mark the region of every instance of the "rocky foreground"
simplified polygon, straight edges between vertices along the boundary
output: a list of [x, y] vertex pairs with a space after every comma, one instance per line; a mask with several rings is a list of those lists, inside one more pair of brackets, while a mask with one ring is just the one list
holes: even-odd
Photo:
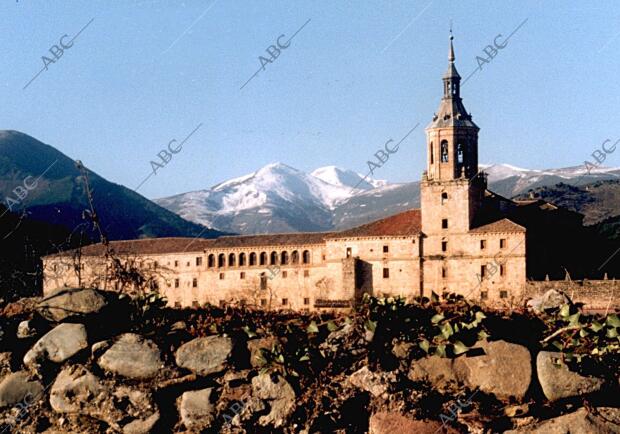
[[167, 309], [156, 293], [133, 299], [91, 289], [67, 289], [42, 299], [26, 299], [3, 307], [0, 318], [0, 433], [197, 433], [201, 432], [364, 433], [620, 433], [620, 407], [618, 373], [620, 322], [615, 314], [599, 317], [585, 316], [563, 294], [551, 293], [530, 302], [529, 308], [506, 312], [490, 311], [454, 296], [406, 304], [403, 300], [368, 298], [358, 310], [347, 315], [272, 313], [235, 308]]

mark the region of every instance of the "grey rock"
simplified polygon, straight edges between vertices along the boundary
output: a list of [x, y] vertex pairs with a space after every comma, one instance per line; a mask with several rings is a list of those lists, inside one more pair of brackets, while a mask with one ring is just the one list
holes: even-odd
[[18, 339], [23, 339], [32, 337], [36, 335], [36, 330], [31, 326], [31, 322], [28, 320], [26, 320], [19, 323], [16, 334]]
[[107, 304], [103, 295], [95, 289], [65, 288], [53, 292], [42, 300], [38, 305], [37, 309], [42, 316], [51, 321], [55, 321], [59, 322], [71, 317], [82, 317], [86, 315], [100, 312]]
[[293, 412], [295, 404], [295, 392], [289, 383], [282, 377], [278, 375], [273, 376], [267, 373], [257, 375], [252, 380], [252, 387], [253, 393], [257, 398], [268, 401], [271, 409], [270, 413], [259, 418], [259, 424], [263, 426], [272, 424], [277, 428], [283, 425], [287, 417]]
[[103, 407], [108, 396], [108, 392], [104, 386], [94, 375], [81, 365], [74, 365], [66, 368], [61, 371], [56, 378], [52, 386], [50, 394], [50, 405], [54, 411], [61, 413], [69, 413], [77, 414], [84, 413], [96, 417], [101, 413], [96, 409], [99, 404], [104, 412]]
[[382, 395], [387, 392], [388, 387], [381, 374], [370, 371], [368, 367], [364, 365], [364, 367], [355, 372], [348, 377], [348, 382], [352, 385], [360, 389], [367, 391], [377, 397]]
[[453, 368], [453, 360], [435, 355], [411, 362], [412, 363], [407, 377], [413, 381], [427, 381], [437, 388], [442, 389], [446, 389], [452, 383], [456, 384], [459, 381]]
[[65, 361], [81, 350], [88, 347], [86, 330], [83, 324], [79, 324], [63, 323], [54, 328], [42, 337], [35, 344], [25, 355], [23, 361], [25, 366], [32, 366], [42, 360], [48, 360], [58, 363]]
[[532, 377], [531, 358], [529, 350], [523, 346], [503, 341], [481, 341], [474, 346], [483, 349], [485, 353], [484, 355], [469, 357], [459, 357], [454, 360], [454, 368], [457, 378], [462, 379], [463, 383], [473, 389], [479, 389], [487, 393], [491, 393], [500, 399], [506, 399], [513, 397], [519, 400], [523, 399], [530, 385]]
[[564, 294], [564, 293], [554, 289], [550, 289], [543, 294], [539, 296], [533, 298], [527, 302], [527, 307], [532, 310], [539, 313], [543, 312], [547, 309], [557, 308], [565, 304], [571, 303], [570, 298]]
[[583, 408], [578, 409], [577, 411], [531, 425], [526, 426], [513, 430], [505, 431], [505, 434], [576, 434], [580, 433], [595, 434], [616, 434], [620, 433], [620, 409], [607, 407], [599, 407], [595, 409], [598, 415], [589, 413], [587, 409]]
[[109, 372], [115, 373], [129, 378], [140, 379], [153, 378], [162, 367], [162, 363], [159, 349], [152, 341], [143, 339], [141, 336], [130, 333], [122, 335], [101, 357], [98, 362], [99, 366]]
[[101, 341], [94, 343], [91, 347], [91, 354], [95, 357], [99, 357], [103, 352], [107, 350], [110, 346], [111, 345], [109, 341]]
[[227, 337], [217, 336], [208, 336], [210, 337], [197, 338], [182, 345], [177, 351], [175, 355], [177, 366], [188, 369], [200, 375], [204, 376], [223, 371], [225, 368], [226, 361], [230, 355], [233, 347], [231, 339]]
[[11, 406], [21, 403], [26, 406], [31, 405], [39, 399], [42, 395], [44, 390], [40, 382], [31, 380], [27, 372], [21, 371], [22, 372], [11, 373], [4, 377], [0, 383], [0, 408]]
[[392, 348], [392, 354], [400, 359], [408, 359], [411, 351], [415, 344], [408, 342], [401, 342], [399, 341], [394, 344]]
[[199, 431], [209, 427], [213, 421], [215, 416], [215, 407], [211, 401], [212, 388], [208, 388], [201, 390], [184, 392], [178, 402], [178, 407], [181, 420], [187, 429], [192, 430]]
[[574, 372], [570, 371], [566, 365], [559, 365], [553, 362], [561, 358], [561, 353], [557, 352], [540, 351], [536, 360], [536, 366], [539, 382], [547, 399], [551, 401], [555, 401], [560, 399], [592, 393], [600, 390], [603, 385], [603, 381], [595, 377], [586, 377]]
[[250, 340], [247, 342], [247, 346], [250, 353], [250, 362], [251, 366], [255, 367], [259, 367], [263, 365], [263, 364], [260, 358], [261, 354], [261, 349], [264, 349], [270, 351], [277, 342], [277, 338], [271, 336], [262, 338]]

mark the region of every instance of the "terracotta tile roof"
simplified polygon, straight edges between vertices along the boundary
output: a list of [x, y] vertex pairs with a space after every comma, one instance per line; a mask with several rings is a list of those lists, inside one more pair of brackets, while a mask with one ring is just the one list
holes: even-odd
[[377, 236], [407, 236], [416, 235], [421, 232], [421, 213], [420, 209], [412, 209], [407, 211], [357, 227], [347, 230], [335, 233], [327, 238], [340, 238], [370, 237]]
[[[180, 253], [186, 251], [200, 251], [207, 248], [212, 244], [214, 240], [210, 239], [183, 237], [172, 237], [168, 238], [148, 238], [131, 240], [111, 241], [110, 246], [116, 253], [121, 255], [132, 254], [149, 254], [172, 253]], [[86, 246], [82, 248], [82, 254], [88, 256], [102, 256], [105, 252], [104, 244], [98, 243]], [[50, 257], [56, 255], [47, 255]]]
[[470, 232], [477, 233], [502, 232], [524, 232], [527, 230], [522, 226], [517, 224], [507, 218], [502, 219], [473, 228]]
[[296, 245], [319, 244], [324, 242], [325, 238], [333, 234], [332, 232], [311, 232], [307, 233], [286, 233], [258, 235], [236, 236], [224, 236], [211, 240], [213, 242], [208, 248], [248, 247], [265, 246]]

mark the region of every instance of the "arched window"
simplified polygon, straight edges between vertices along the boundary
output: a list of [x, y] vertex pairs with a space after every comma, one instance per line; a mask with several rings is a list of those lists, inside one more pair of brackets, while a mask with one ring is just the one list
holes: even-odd
[[262, 266], [267, 264], [267, 254], [266, 252], [262, 252], [261, 251], [260, 256], [259, 264]]
[[298, 264], [299, 262], [299, 252], [296, 250], [294, 250], [291, 255], [291, 260], [292, 264]]
[[448, 197], [448, 196], [447, 192], [442, 192], [441, 195], [441, 203], [442, 205], [447, 201]]
[[224, 267], [225, 265], [225, 254], [222, 253], [218, 255], [218, 267]]
[[235, 266], [236, 264], [235, 255], [234, 253], [230, 253], [228, 259], [228, 266], [231, 267]]
[[277, 252], [273, 251], [270, 256], [270, 265], [276, 265], [277, 263], [278, 256]]
[[208, 266], [209, 268], [213, 268], [215, 265], [215, 256], [212, 254], [211, 253], [208, 257]]
[[462, 143], [458, 143], [457, 146], [457, 163], [459, 164], [463, 164], [464, 160], [464, 153], [465, 147]]
[[441, 143], [441, 162], [444, 163], [448, 162], [449, 161], [448, 150], [448, 142], [445, 140], [444, 139]]
[[255, 252], [251, 252], [249, 256], [249, 266], [256, 266], [257, 261], [257, 256]]
[[240, 253], [239, 256], [239, 261], [238, 265], [241, 267], [246, 265], [246, 254], [244, 253]]
[[284, 251], [282, 252], [281, 253], [281, 259], [280, 263], [283, 265], [288, 265], [289, 261], [289, 257], [288, 252]]
[[308, 250], [305, 250], [303, 251], [302, 260], [304, 264], [309, 264], [310, 262], [310, 253]]
[[434, 153], [433, 144], [431, 141], [430, 146], [430, 164], [434, 164]]

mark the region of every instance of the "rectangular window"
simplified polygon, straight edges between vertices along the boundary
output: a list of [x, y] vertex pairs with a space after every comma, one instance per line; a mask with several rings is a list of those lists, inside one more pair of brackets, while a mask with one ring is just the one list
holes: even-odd
[[480, 275], [483, 280], [486, 276], [486, 265], [481, 265], [481, 268]]
[[246, 275], [246, 273], [244, 272], [240, 272], [240, 279], [245, 279]]
[[485, 300], [488, 299], [488, 292], [486, 291], [482, 291], [481, 294], [481, 300]]
[[351, 247], [347, 247], [346, 250], [346, 256], [347, 258], [351, 257], [352, 253], [352, 249]]
[[226, 304], [225, 300], [219, 300], [219, 306], [220, 308], [224, 308], [226, 305]]
[[181, 307], [181, 303], [178, 301], [177, 300], [174, 304], [175, 309], [176, 308], [180, 308]]
[[448, 219], [442, 219], [442, 229], [447, 229], [448, 227]]
[[267, 300], [265, 299], [261, 299], [260, 301], [260, 305], [263, 307], [267, 305]]
[[282, 305], [284, 306], [288, 305], [288, 300], [287, 298], [283, 298], [282, 301]]
[[180, 284], [180, 280], [179, 279], [175, 279], [174, 282], [174, 286], [175, 288], [179, 288]]
[[243, 306], [245, 306], [247, 303], [246, 299], [241, 299], [240, 301], [240, 305]]
[[389, 251], [389, 247], [388, 245], [384, 245], [383, 247], [383, 251], [384, 253], [388, 253]]
[[287, 278], [287, 271], [282, 271], [282, 278]]
[[192, 287], [196, 288], [197, 286], [198, 288], [198, 282], [197, 278], [193, 278], [192, 283]]
[[174, 262], [174, 266], [177, 267], [178, 267], [179, 263], [178, 260], [175, 260]]
[[480, 249], [485, 249], [486, 247], [486, 240], [480, 240]]
[[267, 276], [263, 273], [260, 277], [260, 289], [262, 290], [266, 290], [267, 288]]
[[304, 302], [303, 300], [304, 305], [309, 305], [310, 303], [310, 299], [308, 298], [304, 298]]
[[389, 278], [389, 268], [383, 268], [383, 278]]
[[500, 248], [502, 249], [506, 247], [506, 239], [500, 239]]
[[196, 263], [196, 266], [201, 266], [202, 264], [202, 257], [196, 257], [195, 259]]
[[304, 277], [309, 277], [309, 274], [310, 276], [309, 270], [304, 270]]
[[501, 290], [500, 293], [500, 298], [502, 298], [503, 299], [508, 297], [508, 292], [505, 290]]
[[192, 303], [192, 308], [199, 308], [199, 304], [197, 300], [193, 300]]
[[219, 279], [222, 280], [224, 280], [225, 274], [226, 273], [220, 273], [219, 275]]
[[448, 245], [447, 241], [442, 241], [441, 245], [442, 247], [442, 251], [445, 252], [447, 251], [447, 245]]
[[190, 266], [190, 262], [188, 260], [186, 263], [187, 268], [188, 267]]
[[442, 267], [442, 278], [446, 279], [445, 278], [447, 277], [447, 271], [446, 267]]
[[157, 268], [158, 267], [158, 263], [156, 260], [154, 263], [154, 268]]
[[506, 265], [502, 264], [500, 266], [500, 276], [504, 276], [505, 274], [505, 266]]

